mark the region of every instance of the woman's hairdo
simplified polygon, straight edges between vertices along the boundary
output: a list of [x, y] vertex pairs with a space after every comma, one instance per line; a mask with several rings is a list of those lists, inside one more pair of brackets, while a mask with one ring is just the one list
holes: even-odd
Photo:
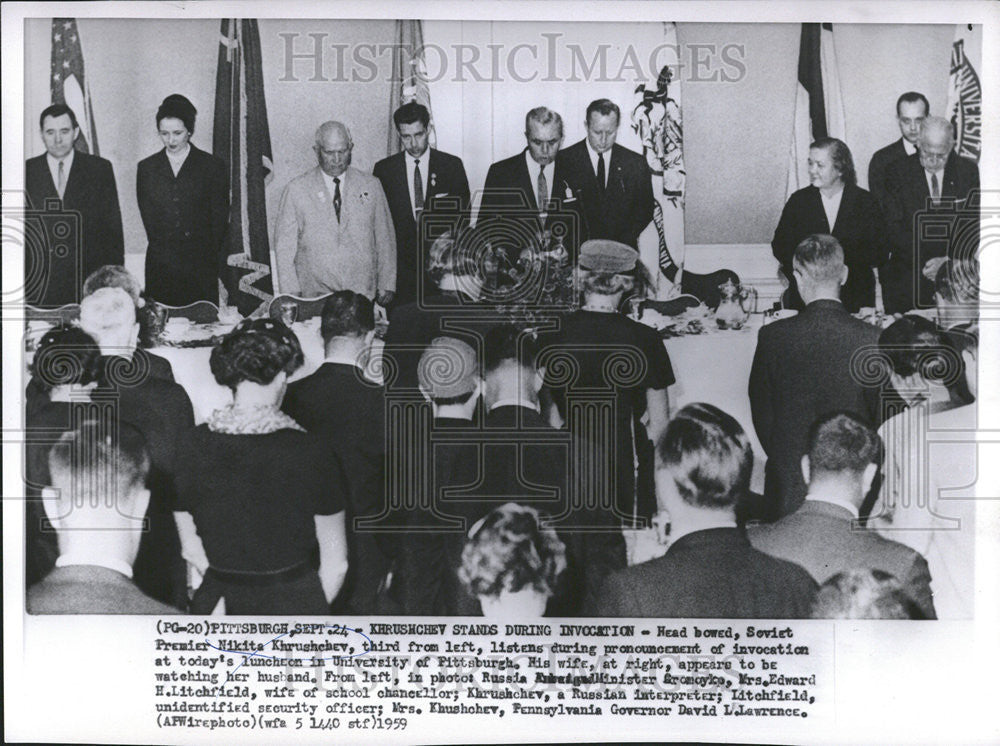
[[810, 144], [810, 149], [823, 149], [830, 153], [832, 163], [844, 183], [853, 186], [857, 185], [857, 177], [852, 155], [848, 146], [842, 141], [836, 138], [827, 137], [818, 139]]
[[529, 589], [550, 597], [554, 589], [557, 577], [566, 568], [565, 547], [553, 529], [540, 527], [541, 517], [535, 509], [514, 503], [507, 503], [495, 509], [484, 518], [479, 526], [474, 527], [464, 547], [458, 575], [472, 595], [497, 598], [505, 591], [513, 593]]
[[171, 94], [164, 99], [159, 108], [156, 115], [157, 127], [164, 118], [175, 118], [181, 120], [188, 131], [193, 134], [194, 130], [197, 111], [193, 104], [184, 96], [180, 94]]
[[95, 340], [88, 334], [78, 327], [51, 330], [43, 335], [39, 342], [30, 367], [34, 380], [47, 392], [58, 386], [75, 384], [85, 386], [102, 378], [102, 370], [101, 351]]
[[292, 373], [304, 363], [304, 357], [299, 341], [293, 332], [281, 322], [271, 319], [249, 319], [242, 321], [213, 348], [210, 359], [210, 367], [217, 382], [234, 390], [239, 383], [249, 381], [264, 385], [271, 383], [279, 372]]

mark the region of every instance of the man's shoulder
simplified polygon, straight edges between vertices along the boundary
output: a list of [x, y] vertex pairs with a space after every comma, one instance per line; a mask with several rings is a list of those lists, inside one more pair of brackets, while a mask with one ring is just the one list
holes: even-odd
[[489, 171], [493, 173], [508, 173], [514, 170], [522, 163], [526, 166], [525, 157], [525, 152], [523, 150], [513, 155], [495, 162], [490, 165]]
[[582, 158], [589, 160], [586, 145], [586, 140], [583, 139], [574, 144], [560, 150], [557, 154], [557, 160], [570, 161], [576, 161]]
[[292, 178], [285, 187], [286, 191], [300, 191], [308, 188], [310, 184], [314, 183], [317, 179], [322, 180], [320, 169], [318, 167], [314, 167]]
[[979, 172], [978, 164], [973, 160], [960, 155], [954, 154], [954, 161], [955, 167], [959, 174], [964, 178], [978, 178]]
[[617, 159], [621, 159], [623, 163], [631, 165], [646, 165], [646, 160], [644, 156], [637, 152], [615, 142], [613, 146], [613, 157]]
[[381, 188], [381, 184], [378, 178], [372, 174], [366, 172], [352, 166], [348, 168], [348, 178], [369, 187], [378, 186]]
[[388, 175], [386, 172], [395, 166], [402, 165], [404, 160], [404, 151], [386, 157], [378, 161], [374, 166], [373, 173], [378, 179]]
[[902, 144], [902, 139], [899, 139], [879, 149], [872, 155], [871, 162], [878, 162], [882, 164], [887, 162], [901, 159], [906, 157], [906, 153], [905, 148]]
[[458, 156], [436, 149], [431, 149], [430, 154], [430, 160], [443, 167], [448, 168], [464, 168], [462, 159]]

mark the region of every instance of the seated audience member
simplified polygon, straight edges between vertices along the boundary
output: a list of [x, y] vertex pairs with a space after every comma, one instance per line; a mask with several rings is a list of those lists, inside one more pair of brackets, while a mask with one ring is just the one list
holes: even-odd
[[27, 611], [36, 614], [177, 614], [178, 610], [145, 596], [132, 580], [132, 568], [142, 536], [142, 521], [151, 494], [144, 485], [151, 461], [142, 434], [126, 423], [119, 423], [116, 434], [110, 431], [105, 422], [85, 421], [75, 431], [65, 433], [51, 449], [48, 460], [51, 485], [42, 491], [44, 509], [58, 534], [59, 554], [53, 570], [40, 582], [30, 587], [27, 594]]
[[386, 406], [384, 387], [367, 379], [364, 373], [375, 331], [374, 304], [368, 297], [348, 290], [334, 292], [323, 304], [320, 329], [324, 344], [325, 361], [314, 373], [289, 385], [282, 404], [283, 411], [308, 432], [320, 437], [333, 448], [343, 467], [348, 486], [345, 522], [348, 547], [348, 575], [333, 608], [353, 614], [374, 614], [377, 592], [389, 568], [388, 548], [375, 540], [385, 538], [371, 531], [359, 531], [355, 525], [355, 518], [377, 516], [385, 506]]
[[[567, 394], [579, 400], [584, 391], [603, 399], [613, 392], [615, 417], [612, 432], [588, 435], [604, 446], [612, 457], [609, 465], [615, 475], [612, 488], [618, 512], [632, 520], [640, 516], [648, 518], [655, 512], [652, 441], [665, 429], [669, 414], [668, 387], [675, 382], [673, 370], [662, 340], [656, 331], [617, 312], [623, 295], [635, 286], [633, 274], [638, 263], [639, 253], [627, 245], [607, 240], [589, 240], [580, 248], [579, 273], [583, 288], [583, 307], [562, 319], [559, 331], [546, 336], [542, 358], [548, 361], [546, 382], [553, 403], [548, 412], [549, 421], [560, 426], [567, 418]], [[576, 376], [567, 383], [561, 374], [566, 364], [571, 364]]]
[[802, 459], [802, 469], [808, 489], [804, 504], [796, 511], [773, 524], [754, 525], [748, 528], [748, 537], [755, 548], [768, 554], [801, 565], [821, 584], [837, 573], [859, 566], [882, 570], [899, 578], [909, 596], [917, 602], [926, 618], [935, 618], [930, 584], [931, 579], [925, 559], [907, 546], [884, 538], [873, 531], [861, 529], [857, 524], [860, 506], [872, 484], [881, 456], [881, 443], [876, 433], [855, 416], [845, 412], [823, 417], [815, 423], [810, 434], [808, 452]]
[[474, 346], [486, 329], [483, 325], [484, 315], [488, 315], [488, 308], [479, 303], [483, 288], [483, 280], [478, 267], [473, 245], [473, 231], [467, 230], [455, 236], [447, 234], [435, 240], [427, 255], [427, 274], [437, 287], [437, 292], [423, 299], [394, 307], [390, 312], [390, 322], [385, 341], [385, 355], [391, 359], [391, 367], [397, 370], [396, 380], [387, 382], [389, 390], [410, 390], [419, 401], [417, 369], [422, 351], [434, 338], [444, 335], [462, 338]]
[[554, 590], [557, 577], [565, 568], [565, 547], [553, 530], [541, 527], [542, 518], [534, 508], [508, 503], [495, 509], [471, 528], [463, 549], [458, 574], [467, 591], [478, 599], [486, 617], [522, 620], [541, 617]]
[[[885, 422], [879, 431], [887, 450], [880, 493], [868, 524], [884, 536], [907, 545], [925, 557], [929, 567], [936, 614], [940, 619], [968, 619], [973, 617], [975, 580], [975, 499], [970, 486], [977, 483], [977, 449], [971, 438], [977, 427], [976, 403], [937, 411], [925, 404], [913, 405]], [[955, 335], [956, 351], [963, 363], [959, 367], [973, 398], [977, 393], [978, 329], [974, 324], [965, 334]], [[951, 432], [953, 437], [935, 442], [934, 433]], [[969, 434], [957, 440], [954, 434]]]
[[431, 492], [415, 511], [408, 512], [405, 519], [410, 529], [400, 542], [401, 554], [394, 570], [391, 593], [405, 613], [416, 615], [449, 615], [458, 613], [459, 605], [473, 606], [474, 597], [461, 588], [456, 573], [461, 561], [462, 543], [471, 520], [461, 522], [462, 504], [449, 503], [446, 495], [448, 488], [473, 484], [478, 480], [479, 447], [471, 433], [468, 439], [434, 441], [435, 434], [450, 435], [456, 431], [474, 429], [473, 421], [483, 388], [478, 357], [474, 349], [463, 341], [447, 337], [439, 337], [433, 340], [421, 356], [418, 370], [419, 388], [432, 407], [431, 441], [429, 445]]
[[[138, 281], [125, 267], [118, 265], [105, 265], [96, 270], [87, 277], [83, 286], [83, 298], [105, 287], [117, 287], [126, 291], [132, 299], [136, 309], [136, 314], [140, 327], [138, 343], [139, 348], [154, 345], [155, 302], [146, 298]], [[172, 381], [175, 380], [169, 361], [146, 350], [145, 355], [149, 360], [150, 375]]]
[[815, 619], [886, 619], [895, 620], [924, 619], [923, 613], [917, 603], [907, 596], [897, 580], [890, 574], [881, 570], [865, 569], [855, 569], [840, 572], [828, 579], [819, 589], [812, 615]]
[[853, 317], [839, 300], [840, 289], [848, 274], [843, 251], [837, 240], [830, 235], [812, 235], [803, 240], [795, 249], [793, 264], [799, 292], [806, 306], [797, 316], [779, 320], [760, 329], [749, 380], [749, 394], [754, 427], [767, 457], [763, 504], [750, 508], [748, 518], [773, 520], [792, 512], [802, 503], [806, 490], [800, 466], [810, 425], [821, 415], [833, 411], [846, 411], [865, 416], [867, 411], [865, 389], [856, 371], [863, 348], [876, 344], [878, 329]]
[[938, 326], [943, 331], [962, 331], [978, 318], [979, 298], [979, 262], [974, 259], [951, 259], [942, 262], [935, 277], [935, 291], [934, 295]]
[[117, 416], [138, 428], [147, 441], [152, 461], [149, 483], [151, 494], [148, 516], [149, 530], [143, 537], [134, 567], [136, 582], [145, 593], [172, 605], [183, 607], [187, 604], [187, 579], [177, 529], [171, 514], [174, 497], [175, 454], [182, 437], [194, 424], [193, 407], [184, 389], [179, 384], [149, 375], [148, 358], [134, 354], [139, 328], [132, 299], [126, 291], [118, 287], [103, 287], [85, 297], [81, 303], [81, 327], [92, 335], [101, 348], [103, 386], [109, 395], [102, 399], [104, 405], [117, 408]]
[[54, 432], [70, 432], [86, 416], [91, 405], [90, 395], [101, 379], [100, 349], [91, 337], [77, 327], [50, 330], [40, 339], [31, 364], [31, 380], [29, 387], [37, 392], [26, 408], [25, 423], [26, 538], [26, 581], [28, 586], [42, 579], [52, 568], [58, 555], [56, 536], [46, 525], [44, 512], [39, 501], [42, 487], [52, 483], [47, 462]]
[[[104, 267], [86, 280], [92, 290], [87, 292], [88, 284], [84, 286], [85, 294], [81, 304], [80, 326], [101, 343], [105, 356], [114, 356], [135, 362], [137, 369], [133, 375], [143, 375], [170, 381], [175, 381], [170, 363], [165, 359], [139, 347], [139, 340], [143, 325], [148, 323], [149, 310], [143, 297], [135, 295], [136, 287], [128, 281], [134, 279], [124, 270], [111, 272], [112, 267]], [[114, 303], [125, 306], [123, 295], [127, 297], [131, 306], [132, 321], [135, 325], [135, 334], [113, 346], [101, 342], [100, 316], [84, 312], [84, 306], [95, 307], [91, 299], [100, 299], [101, 305]], [[102, 281], [109, 283], [104, 285], [98, 285]]]
[[[306, 434], [298, 423], [279, 409], [289, 375], [303, 364], [303, 354], [296, 336], [281, 323], [270, 319], [244, 320], [212, 350], [210, 365], [216, 382], [233, 390], [233, 403], [212, 413], [207, 422], [189, 431], [182, 440], [178, 457], [176, 518], [186, 558], [205, 577], [191, 602], [191, 613], [209, 614], [223, 598], [227, 614], [325, 614], [342, 586], [348, 568], [343, 509], [349, 497], [339, 458], [318, 436]], [[319, 570], [314, 561], [318, 544]]]
[[674, 416], [657, 445], [657, 497], [661, 514], [655, 522], [662, 542], [670, 544], [663, 556], [612, 574], [605, 581], [591, 614], [595, 616], [633, 617], [750, 618], [807, 618], [817, 585], [802, 567], [767, 555], [753, 548], [736, 521], [736, 505], [747, 497], [753, 460], [749, 439], [735, 419], [710, 404], [697, 403], [685, 406]]

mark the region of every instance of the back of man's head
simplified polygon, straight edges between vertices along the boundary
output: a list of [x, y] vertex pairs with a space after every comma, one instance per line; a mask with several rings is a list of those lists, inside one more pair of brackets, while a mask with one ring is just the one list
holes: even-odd
[[658, 468], [668, 472], [682, 500], [692, 506], [709, 510], [733, 510], [748, 494], [753, 461], [751, 446], [745, 431], [734, 418], [712, 405], [701, 402], [684, 406], [668, 424], [657, 445]]
[[352, 338], [362, 338], [375, 328], [374, 307], [372, 300], [361, 294], [348, 290], [333, 292], [324, 303], [321, 319], [321, 334], [325, 344], [329, 344], [331, 340], [341, 337]]
[[924, 619], [925, 616], [918, 606], [904, 591], [898, 580], [892, 575], [882, 570], [860, 568], [838, 573], [823, 583], [819, 590], [813, 607], [812, 616], [817, 619]]
[[867, 468], [881, 462], [882, 444], [879, 435], [857, 416], [847, 412], [838, 412], [821, 417], [813, 424], [808, 437], [808, 452], [811, 483], [831, 478], [838, 479], [847, 478], [860, 481]]
[[795, 249], [793, 263], [802, 297], [807, 303], [817, 296], [839, 296], [839, 288], [846, 278], [843, 247], [832, 235], [814, 234], [802, 240]]
[[[150, 459], [146, 439], [138, 429], [126, 422], [116, 421], [115, 428], [103, 421], [87, 420], [72, 431], [63, 434], [50, 450], [48, 459], [51, 485], [44, 493], [46, 513], [61, 532], [88, 529], [135, 529], [145, 512], [148, 495], [144, 487], [150, 468]], [[113, 531], [104, 534], [109, 542], [116, 538]]]
[[506, 324], [492, 328], [487, 334], [484, 343], [484, 373], [489, 374], [495, 372], [499, 367], [509, 365], [528, 370], [534, 370], [537, 353], [537, 345], [532, 335], [528, 332], [513, 324]]
[[80, 323], [81, 327], [96, 340], [105, 355], [130, 354], [136, 344], [139, 326], [137, 321], [135, 304], [128, 292], [120, 287], [102, 287], [81, 300]]
[[934, 323], [916, 314], [910, 314], [898, 319], [881, 332], [878, 341], [879, 352], [885, 355], [896, 375], [905, 378], [918, 374], [926, 380], [939, 381], [941, 377], [950, 367], [944, 354], [940, 332]]

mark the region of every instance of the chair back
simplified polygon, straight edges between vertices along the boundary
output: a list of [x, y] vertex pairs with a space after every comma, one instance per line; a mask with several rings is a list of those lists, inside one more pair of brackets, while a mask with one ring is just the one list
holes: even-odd
[[301, 322], [321, 315], [325, 302], [333, 293], [313, 298], [303, 298], [289, 294], [284, 294], [276, 296], [272, 299], [268, 307], [268, 316], [274, 319], [282, 321], [287, 325], [297, 322]]
[[187, 319], [195, 323], [202, 324], [213, 323], [219, 321], [219, 308], [213, 303], [207, 300], [201, 300], [184, 306], [172, 306], [161, 304], [157, 304], [164, 313], [164, 322], [178, 318]]
[[60, 327], [68, 327], [79, 321], [80, 313], [80, 305], [76, 303], [70, 303], [55, 309], [39, 308], [29, 305], [25, 306], [25, 316], [26, 322], [37, 321], [44, 321]]

